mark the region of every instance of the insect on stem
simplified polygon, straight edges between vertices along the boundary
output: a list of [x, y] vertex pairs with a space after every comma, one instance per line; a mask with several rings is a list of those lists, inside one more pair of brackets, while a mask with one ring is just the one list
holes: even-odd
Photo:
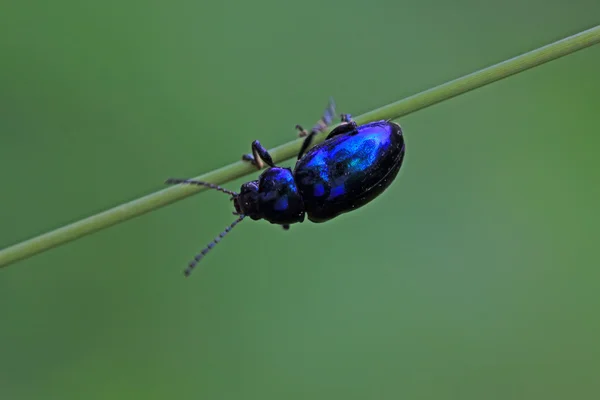
[[[482, 69], [365, 113], [355, 118], [358, 125], [380, 120], [391, 121], [498, 81], [600, 43], [600, 24], [586, 30]], [[72, 241], [130, 219], [137, 217], [193, 195], [193, 191], [174, 191], [160, 191], [131, 201], [35, 237], [0, 250], [0, 268], [68, 243]], [[251, 172], [250, 166], [242, 168], [237, 162], [204, 174], [199, 178], [219, 182], [226, 182], [243, 176]], [[272, 154], [275, 163], [291, 158], [303, 145], [296, 140], [275, 148]], [[327, 137], [323, 135], [317, 139], [319, 143], [324, 142]], [[309, 135], [307, 131], [302, 130], [301, 136]], [[324, 122], [332, 113], [328, 110]], [[212, 184], [202, 185], [213, 188]]]

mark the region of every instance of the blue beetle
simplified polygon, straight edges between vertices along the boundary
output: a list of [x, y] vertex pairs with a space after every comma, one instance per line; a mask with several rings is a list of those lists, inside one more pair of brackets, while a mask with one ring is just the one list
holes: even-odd
[[265, 164], [269, 167], [255, 180], [243, 184], [239, 194], [210, 183], [192, 180], [176, 179], [167, 179], [166, 184], [190, 184], [206, 186], [231, 195], [238, 219], [229, 226], [191, 261], [184, 274], [188, 276], [197, 263], [238, 223], [247, 216], [254, 220], [263, 219], [271, 223], [282, 225], [287, 231], [291, 224], [303, 222], [306, 215], [311, 222], [321, 223], [364, 206], [385, 191], [396, 177], [401, 167], [405, 152], [405, 145], [401, 127], [396, 123], [384, 120], [357, 126], [349, 114], [342, 114], [342, 123], [332, 130], [324, 141], [308, 150], [315, 135], [323, 131], [330, 125], [335, 114], [335, 104], [331, 100], [323, 116], [310, 132], [297, 125], [299, 136], [305, 137], [294, 170], [276, 166], [269, 153], [257, 140], [252, 143], [252, 154], [244, 154], [242, 159], [251, 163], [261, 170]]

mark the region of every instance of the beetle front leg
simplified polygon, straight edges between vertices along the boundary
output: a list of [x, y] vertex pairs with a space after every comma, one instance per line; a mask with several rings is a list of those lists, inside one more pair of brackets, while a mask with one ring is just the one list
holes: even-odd
[[269, 167], [274, 167], [275, 165], [267, 149], [262, 146], [258, 140], [255, 140], [252, 144], [252, 154], [245, 154], [242, 156], [242, 160], [247, 161], [251, 163], [256, 166], [259, 170], [263, 168], [265, 162]]

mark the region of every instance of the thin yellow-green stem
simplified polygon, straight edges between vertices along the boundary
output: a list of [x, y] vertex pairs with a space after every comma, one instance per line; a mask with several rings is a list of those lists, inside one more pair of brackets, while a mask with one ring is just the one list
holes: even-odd
[[[516, 57], [465, 76], [356, 117], [356, 122], [360, 124], [383, 119], [390, 120], [398, 118], [448, 99], [566, 55], [600, 42], [600, 25]], [[94, 232], [146, 213], [205, 190], [202, 186], [173, 186], [116, 207], [4, 249], [0, 253], [0, 268]], [[240, 161], [199, 176], [194, 179], [221, 184], [254, 172], [254, 168], [247, 163]], [[269, 151], [276, 163], [294, 157], [300, 148], [303, 139], [296, 139]], [[315, 137], [315, 143], [322, 142], [326, 136], [325, 132]]]

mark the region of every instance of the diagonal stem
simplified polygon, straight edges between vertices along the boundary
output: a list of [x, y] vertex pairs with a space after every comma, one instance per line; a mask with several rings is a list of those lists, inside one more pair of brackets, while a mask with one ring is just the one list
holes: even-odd
[[[446, 83], [359, 116], [355, 117], [356, 122], [360, 124], [383, 119], [395, 119], [494, 82], [585, 48], [600, 42], [600, 24], [590, 29], [481, 70]], [[146, 213], [205, 190], [205, 186], [181, 186], [168, 188], [129, 202], [4, 249], [0, 251], [0, 268], [97, 231]], [[199, 176], [193, 179], [218, 184], [222, 184], [256, 171], [255, 167], [242, 161], [234, 163]], [[301, 147], [302, 139], [298, 139], [277, 147], [269, 152], [276, 163], [294, 157]], [[314, 143], [322, 143], [328, 131], [315, 136]]]

